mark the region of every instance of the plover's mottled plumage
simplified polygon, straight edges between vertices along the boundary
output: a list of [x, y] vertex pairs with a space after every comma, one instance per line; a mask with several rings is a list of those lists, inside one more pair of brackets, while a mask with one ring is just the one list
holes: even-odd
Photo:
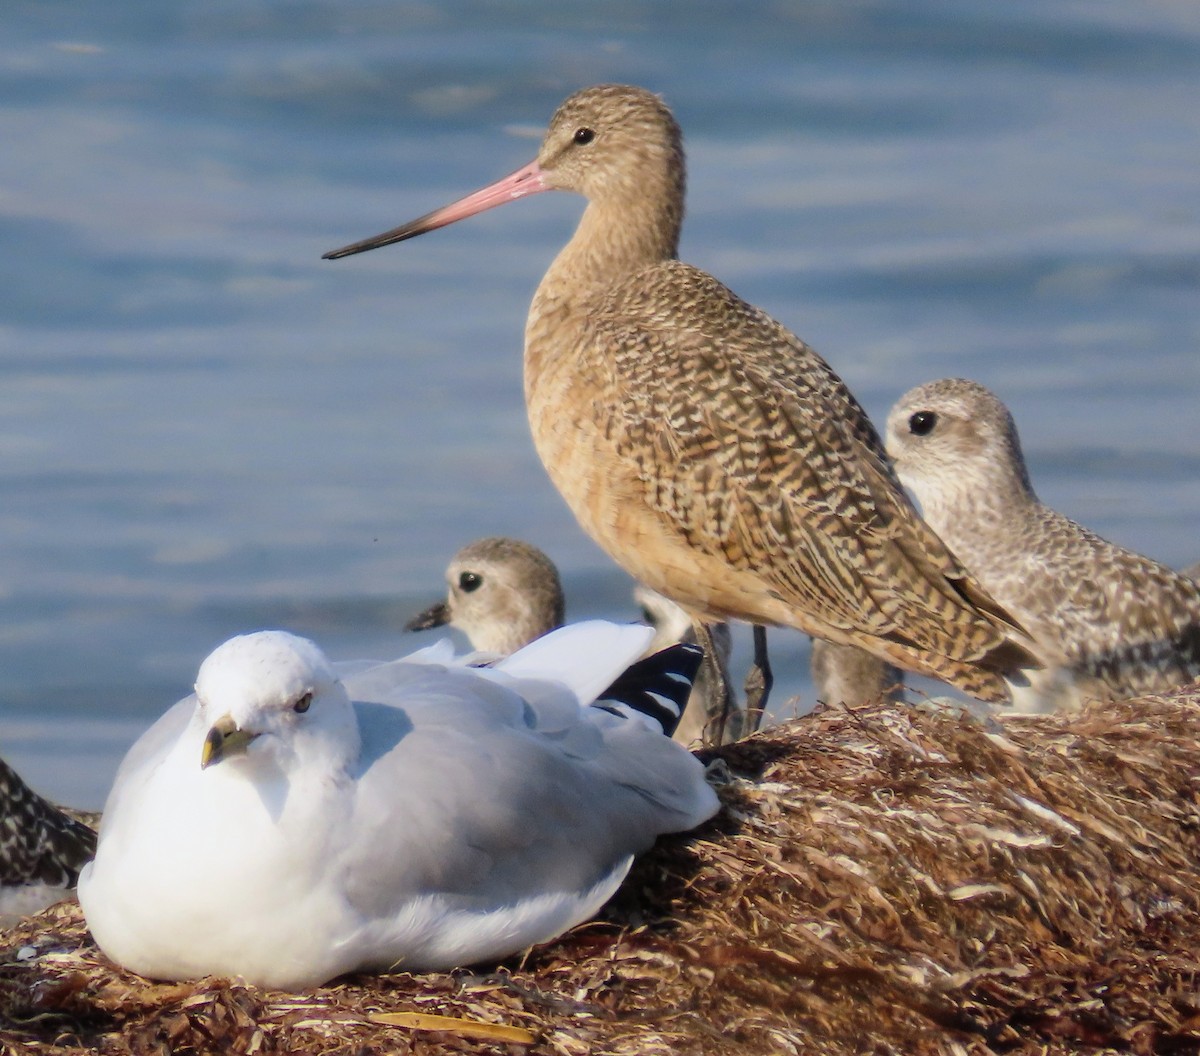
[[1041, 503], [1031, 485], [1014, 421], [1006, 406], [984, 386], [964, 379], [945, 379], [920, 386], [903, 395], [888, 416], [887, 445], [901, 479], [915, 494], [929, 523], [980, 582], [1031, 634], [1047, 658], [1063, 665], [1078, 683], [1080, 695], [1117, 698], [1167, 690], [1200, 677], [1200, 584], [1183, 574], [1105, 540]]
[[93, 829], [72, 817], [33, 791], [8, 764], [0, 759], [0, 920], [37, 911], [64, 897], [75, 884], [81, 867], [95, 854], [96, 835]]
[[701, 625], [725, 619], [784, 626], [868, 650], [892, 663], [938, 677], [984, 699], [1007, 699], [1004, 677], [1035, 662], [1011, 624], [916, 514], [892, 473], [875, 430], [858, 402], [824, 360], [788, 330], [705, 273], [676, 259], [684, 208], [685, 168], [680, 128], [659, 97], [637, 86], [599, 85], [576, 92], [556, 110], [535, 161], [495, 184], [403, 226], [326, 254], [333, 259], [401, 241], [530, 194], [557, 189], [578, 192], [589, 200], [577, 230], [539, 284], [526, 324], [525, 395], [535, 446], [548, 473], [587, 533], [634, 577], [680, 604]]

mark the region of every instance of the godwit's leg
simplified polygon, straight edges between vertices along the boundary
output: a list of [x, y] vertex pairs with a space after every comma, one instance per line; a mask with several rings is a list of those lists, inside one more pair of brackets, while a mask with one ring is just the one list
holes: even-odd
[[746, 698], [745, 727], [741, 732], [741, 736], [747, 736], [757, 731], [761, 724], [773, 682], [773, 675], [768, 658], [766, 627], [755, 623], [752, 627], [753, 637], [753, 663], [747, 675], [744, 686]]
[[711, 625], [696, 620], [694, 624], [694, 631], [697, 643], [705, 651], [704, 670], [708, 683], [709, 691], [705, 702], [708, 709], [705, 727], [704, 743], [709, 746], [718, 746], [736, 739], [738, 734], [736, 718], [737, 706], [722, 652], [714, 643]]

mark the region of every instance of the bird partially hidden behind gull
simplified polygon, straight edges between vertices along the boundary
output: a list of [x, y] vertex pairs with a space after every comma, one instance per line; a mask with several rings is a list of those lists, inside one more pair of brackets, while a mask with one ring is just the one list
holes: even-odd
[[[409, 620], [404, 629], [414, 632], [449, 625], [463, 632], [474, 648], [490, 659], [508, 655], [565, 623], [565, 598], [558, 569], [548, 555], [534, 545], [512, 537], [492, 536], [470, 542], [455, 552], [446, 569], [447, 596]], [[726, 723], [723, 730], [731, 740], [743, 730], [738, 704], [714, 699], [714, 684], [702, 669], [695, 680], [685, 711], [672, 737], [686, 746], [705, 739], [706, 730], [721, 713], [734, 712], [733, 720]], [[668, 599], [638, 584], [633, 593], [647, 623], [656, 630], [647, 652], [653, 654], [681, 641], [693, 640], [691, 619]], [[712, 627], [712, 643], [720, 670], [727, 673], [732, 643], [727, 623]]]
[[[1022, 669], [1039, 665], [1025, 637], [919, 518], [896, 480], [867, 414], [824, 360], [784, 327], [700, 270], [676, 259], [684, 208], [684, 158], [680, 128], [659, 97], [636, 86], [598, 85], [574, 93], [555, 112], [535, 160], [504, 179], [414, 221], [325, 254], [329, 260], [399, 242], [518, 198], [557, 189], [582, 193], [589, 201], [574, 235], [540, 282], [527, 319], [525, 349], [526, 402], [535, 446], [550, 477], [587, 533], [629, 574], [684, 607], [696, 622], [698, 640], [708, 649], [706, 625], [725, 619], [795, 628], [842, 644], [860, 646], [888, 662], [941, 679], [985, 700], [1008, 699], [1007, 678], [1023, 681]], [[755, 631], [756, 661], [765, 660], [765, 633]]]
[[1030, 481], [1013, 416], [997, 396], [977, 382], [954, 378], [925, 383], [902, 395], [889, 414], [886, 445], [903, 483], [913, 491], [929, 523], [983, 585], [1033, 635], [1043, 655], [1059, 666], [1045, 674], [1064, 676], [1059, 706], [1070, 709], [1086, 698], [1115, 699], [1166, 691], [1200, 678], [1200, 585], [1192, 578], [1106, 540], [1040, 502]]
[[845, 703], [856, 704], [883, 699], [898, 703], [904, 700], [904, 674], [900, 669], [857, 647], [838, 644], [814, 637], [811, 642], [811, 654], [810, 667], [816, 699], [827, 704]]
[[0, 759], [0, 926], [21, 916], [38, 911], [66, 897], [75, 885], [80, 869], [94, 855], [97, 834], [92, 828], [39, 795], [4, 761]]
[[303, 989], [353, 970], [435, 970], [503, 958], [590, 918], [616, 890], [633, 860], [661, 834], [691, 829], [719, 807], [699, 761], [638, 709], [637, 695], [681, 706], [701, 657], [696, 646], [676, 646], [616, 700], [595, 699], [646, 647], [648, 628], [595, 622], [576, 624], [549, 635], [486, 670], [455, 663], [445, 642], [399, 661], [331, 664], [313, 642], [276, 630], [232, 638], [203, 661], [193, 694], [175, 705], [136, 742], [122, 763], [104, 811], [96, 857], [81, 874], [78, 898], [100, 949], [125, 967], [156, 979], [188, 979], [215, 973], [277, 988]]
[[450, 625], [463, 632], [477, 651], [505, 657], [565, 623], [565, 597], [556, 565], [542, 550], [522, 540], [492, 535], [464, 545], [452, 556], [445, 573], [447, 597], [422, 611], [405, 625], [405, 630], [414, 631]]
[[[815, 698], [824, 703], [860, 703], [881, 699], [899, 702], [903, 701], [904, 675], [902, 671], [857, 647], [840, 645], [815, 637], [811, 642], [810, 666]], [[677, 604], [639, 583], [633, 592], [644, 618], [657, 632], [651, 651], [677, 641], [690, 640], [693, 622]], [[710, 699], [708, 715], [690, 705], [675, 737], [686, 745], [701, 737], [705, 722], [713, 716], [713, 703]], [[732, 641], [727, 622], [711, 627], [713, 644], [722, 656], [722, 669], [728, 672]], [[730, 733], [733, 738], [756, 731], [763, 718], [762, 714], [752, 715], [740, 710], [731, 726]], [[693, 689], [693, 700], [702, 690], [711, 692], [706, 684], [701, 685], [706, 673], [702, 670]], [[684, 727], [691, 717], [701, 724], [696, 727]]]

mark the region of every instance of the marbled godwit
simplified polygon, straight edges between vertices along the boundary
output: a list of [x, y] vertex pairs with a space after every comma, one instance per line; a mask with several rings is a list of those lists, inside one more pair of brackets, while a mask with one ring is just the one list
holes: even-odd
[[[109, 795], [95, 859], [80, 873], [79, 896], [90, 930], [105, 953], [128, 968], [154, 978], [183, 979], [218, 973], [284, 989], [306, 988], [355, 969], [444, 969], [507, 956], [587, 919], [613, 894], [636, 856], [661, 834], [691, 829], [719, 808], [699, 761], [641, 713], [628, 717], [608, 710], [640, 703], [594, 699], [651, 640], [648, 628], [594, 622], [573, 625], [543, 638], [489, 670], [447, 664], [421, 654], [391, 664], [332, 665], [312, 642], [278, 631], [232, 638], [201, 665], [195, 694], [176, 704], [130, 749]], [[681, 703], [701, 658], [695, 646], [678, 646], [639, 666], [644, 680], [634, 689]]]
[[887, 447], [902, 481], [914, 492], [929, 523], [983, 585], [1030, 632], [1047, 662], [1065, 666], [1082, 697], [1122, 698], [1174, 688], [1200, 676], [1200, 585], [1185, 575], [1107, 541], [1041, 503], [1032, 488], [1011, 413], [993, 393], [971, 380], [946, 379], [919, 386], [902, 396], [888, 416]]
[[[465, 545], [452, 558], [446, 571], [447, 599], [428, 608], [408, 623], [405, 630], [422, 630], [449, 624], [464, 632], [476, 650], [498, 656], [507, 656], [564, 623], [565, 601], [558, 570], [546, 553], [526, 542], [506, 537], [488, 537]], [[684, 612], [663, 596], [639, 586], [634, 594], [655, 634], [646, 655], [655, 654], [679, 642], [691, 640], [692, 621]], [[672, 736], [683, 745], [702, 740], [711, 719], [737, 708], [736, 702], [718, 707], [712, 696], [712, 682], [701, 674], [695, 681], [685, 712]], [[727, 671], [731, 645], [728, 625], [721, 623], [711, 629], [721, 671]], [[729, 732], [740, 731], [742, 723], [734, 721]]]
[[65, 897], [74, 886], [80, 869], [95, 854], [96, 832], [35, 793], [7, 763], [0, 759], [0, 925], [13, 918], [35, 912]]
[[633, 577], [666, 595], [691, 613], [707, 650], [706, 622], [728, 619], [791, 627], [843, 644], [860, 646], [891, 663], [943, 679], [984, 700], [1007, 699], [1004, 675], [1036, 663], [1000, 611], [916, 514], [894, 477], [874, 428], [852, 394], [819, 356], [790, 332], [703, 272], [675, 259], [684, 209], [684, 158], [679, 127], [659, 97], [636, 87], [604, 85], [578, 91], [557, 109], [535, 160], [502, 180], [417, 220], [324, 255], [335, 259], [408, 239], [500, 204], [552, 189], [578, 191], [589, 200], [578, 227], [537, 288], [526, 326], [525, 389], [535, 448], [583, 528]]

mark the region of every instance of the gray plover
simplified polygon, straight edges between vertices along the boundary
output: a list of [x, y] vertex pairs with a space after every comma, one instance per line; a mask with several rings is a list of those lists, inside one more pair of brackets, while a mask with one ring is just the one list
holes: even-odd
[[898, 702], [903, 699], [904, 676], [902, 671], [857, 647], [841, 645], [813, 638], [810, 665], [816, 699], [825, 703], [841, 703], [855, 704], [882, 699]]
[[1170, 689], [1200, 677], [1200, 585], [1185, 575], [1110, 542], [1039, 502], [1030, 481], [1013, 418], [1003, 403], [985, 387], [965, 379], [945, 379], [920, 386], [903, 395], [889, 415], [886, 443], [902, 481], [914, 492], [930, 524], [985, 587], [1033, 635], [1043, 653], [1070, 673], [1082, 697], [1120, 698]]
[[33, 791], [8, 764], [0, 759], [0, 924], [39, 910], [65, 897], [75, 885], [80, 869], [94, 854], [96, 843], [95, 831]]
[[[540, 549], [524, 541], [507, 537], [487, 537], [465, 545], [452, 558], [446, 570], [447, 598], [426, 609], [407, 623], [405, 629], [413, 631], [448, 625], [463, 631], [474, 648], [486, 654], [505, 657], [564, 623], [565, 601], [560, 576], [554, 562]], [[638, 586], [634, 594], [648, 623], [655, 628], [655, 637], [647, 653], [656, 653], [678, 642], [690, 640], [691, 620], [669, 600]], [[711, 681], [702, 675], [696, 679], [691, 698], [673, 738], [687, 745], [703, 739], [707, 725], [718, 710], [711, 697]], [[712, 636], [723, 670], [727, 670], [731, 644], [727, 624], [715, 625]], [[729, 731], [730, 737], [742, 727], [736, 718]]]
[[601, 85], [580, 90], [556, 111], [535, 160], [502, 180], [412, 222], [324, 255], [337, 258], [402, 241], [515, 199], [554, 189], [578, 192], [589, 200], [575, 233], [541, 280], [528, 316], [525, 349], [526, 402], [535, 446], [550, 477], [587, 533], [630, 575], [680, 604], [696, 621], [698, 641], [708, 647], [706, 625], [726, 619], [790, 627], [843, 644], [860, 646], [891, 663], [937, 677], [985, 700], [1008, 699], [1005, 677], [1037, 663], [1018, 630], [917, 515], [886, 460], [878, 435], [861, 406], [821, 357], [786, 329], [707, 274], [676, 259], [684, 208], [685, 165], [680, 129], [661, 99], [640, 87]]
[[566, 610], [559, 572], [549, 557], [538, 548], [521, 540], [505, 537], [487, 537], [465, 545], [452, 557], [445, 574], [448, 590], [447, 599], [431, 606], [406, 624], [407, 631], [450, 625], [464, 632], [476, 650], [504, 657], [563, 624]]

